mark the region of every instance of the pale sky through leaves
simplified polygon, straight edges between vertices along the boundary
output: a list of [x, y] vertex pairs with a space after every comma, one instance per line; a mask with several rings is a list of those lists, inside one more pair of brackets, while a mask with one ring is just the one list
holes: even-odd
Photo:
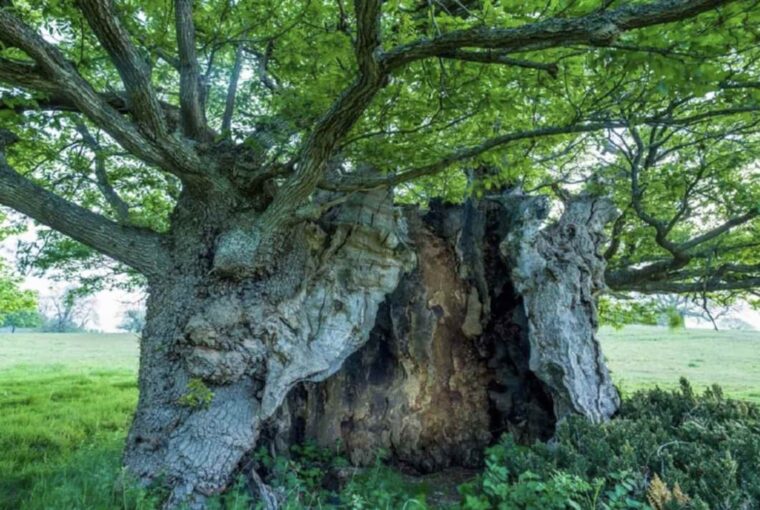
[[[99, 291], [90, 298], [92, 312], [87, 323], [88, 328], [108, 332], [120, 331], [119, 326], [127, 309], [139, 307], [143, 295], [138, 292], [128, 292], [119, 289]], [[41, 277], [25, 275], [23, 287], [37, 292], [43, 309], [49, 300], [61, 295], [68, 286], [75, 285], [75, 282], [62, 281], [46, 276]], [[13, 264], [18, 240], [32, 240], [35, 235], [34, 229], [31, 224], [27, 232], [19, 236], [11, 236], [0, 243], [0, 255]]]

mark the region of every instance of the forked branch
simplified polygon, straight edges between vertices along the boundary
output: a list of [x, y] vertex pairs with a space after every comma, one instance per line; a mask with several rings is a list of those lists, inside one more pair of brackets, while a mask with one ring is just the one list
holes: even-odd
[[166, 133], [166, 128], [159, 103], [150, 81], [150, 70], [131, 41], [128, 33], [121, 23], [111, 0], [79, 0], [78, 4], [92, 30], [110, 57], [120, 75], [132, 105], [134, 114], [143, 128], [157, 138], [163, 137]]

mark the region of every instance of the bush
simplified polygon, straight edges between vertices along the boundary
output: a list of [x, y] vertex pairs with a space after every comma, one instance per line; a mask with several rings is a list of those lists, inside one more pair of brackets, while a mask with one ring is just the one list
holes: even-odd
[[738, 510], [758, 508], [760, 496], [760, 410], [753, 404], [725, 399], [717, 386], [698, 397], [684, 379], [678, 391], [651, 390], [637, 393], [625, 400], [619, 416], [612, 422], [596, 425], [574, 417], [559, 425], [555, 440], [551, 444], [517, 445], [510, 436], [505, 436], [500, 443], [488, 450], [486, 470], [476, 481], [463, 487], [464, 508], [471, 510], [490, 508], [516, 509], [553, 508], [633, 509], [637, 508]]

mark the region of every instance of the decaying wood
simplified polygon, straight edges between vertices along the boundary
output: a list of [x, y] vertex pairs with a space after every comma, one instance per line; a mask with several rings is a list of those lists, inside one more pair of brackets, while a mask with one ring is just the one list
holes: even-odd
[[370, 464], [380, 449], [390, 452], [394, 461], [424, 472], [455, 466], [478, 466], [484, 449], [508, 430], [524, 441], [550, 438], [557, 420], [576, 413], [598, 422], [609, 418], [620, 404], [595, 338], [596, 322], [595, 294], [603, 288], [604, 259], [598, 253], [604, 225], [615, 213], [608, 200], [584, 196], [569, 202], [557, 223], [547, 221], [548, 204], [543, 198], [511, 193], [473, 206], [434, 206], [426, 215], [412, 209], [406, 211], [410, 242], [417, 254], [418, 266], [402, 278], [398, 288], [383, 302], [367, 344], [347, 361], [339, 373], [322, 383], [308, 383], [295, 390], [265, 435], [284, 453], [291, 443], [309, 440], [330, 448], [341, 445], [355, 464]]

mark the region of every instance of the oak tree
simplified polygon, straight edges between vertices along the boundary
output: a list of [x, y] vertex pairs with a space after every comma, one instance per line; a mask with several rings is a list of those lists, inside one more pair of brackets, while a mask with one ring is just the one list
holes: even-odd
[[[258, 442], [277, 448], [307, 436], [325, 443], [340, 439], [354, 461], [363, 463], [372, 449], [383, 445], [422, 470], [478, 462], [478, 451], [504, 429], [529, 437], [548, 437], [556, 420], [575, 412], [600, 421], [612, 416], [619, 402], [594, 336], [597, 295], [607, 287], [619, 292], [752, 292], [758, 282], [757, 112], [760, 9], [756, 0], [545, 1], [291, 0], [132, 1], [92, 0], [33, 2], [0, 0], [0, 202], [48, 227], [40, 259], [76, 270], [91, 267], [143, 275], [150, 295], [141, 346], [140, 399], [125, 450], [126, 469], [144, 483], [161, 481], [170, 487], [169, 505], [203, 506], [205, 496], [223, 490]], [[208, 405], [194, 406], [187, 392], [201, 384], [212, 393]]]

